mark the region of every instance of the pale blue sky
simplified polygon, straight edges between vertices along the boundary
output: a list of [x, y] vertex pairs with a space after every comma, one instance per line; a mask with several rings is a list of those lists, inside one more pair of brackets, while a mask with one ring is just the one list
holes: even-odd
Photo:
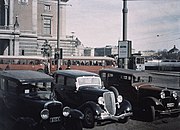
[[[131, 40], [133, 44], [133, 48], [137, 51], [142, 50], [146, 50], [171, 49], [175, 44], [180, 50], [180, 0], [132, 0], [128, 2], [128, 40]], [[75, 34], [81, 41], [84, 46], [93, 47], [103, 47], [106, 45], [117, 45], [117, 41], [122, 39], [122, 4], [123, 4], [122, 0], [69, 0], [68, 4], [72, 4], [72, 7], [67, 7], [67, 34], [71, 34], [72, 30]]]

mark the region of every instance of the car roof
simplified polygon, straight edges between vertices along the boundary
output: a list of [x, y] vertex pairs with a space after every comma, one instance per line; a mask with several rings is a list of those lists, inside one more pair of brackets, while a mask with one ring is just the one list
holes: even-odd
[[146, 73], [148, 72], [133, 70], [129, 69], [117, 68], [107, 68], [105, 69], [99, 70], [99, 73], [106, 72], [114, 73], [118, 73], [123, 75], [136, 76], [134, 77], [143, 76], [150, 76], [150, 74]]
[[0, 76], [14, 80], [15, 80], [22, 83], [38, 82], [43, 82], [45, 81], [49, 82], [53, 82], [53, 77], [50, 76], [44, 73], [36, 71], [26, 70], [8, 70], [4, 71], [0, 71]]
[[99, 75], [98, 74], [86, 71], [78, 70], [58, 70], [53, 74], [58, 75], [58, 74], [62, 75], [75, 78], [85, 76], [98, 76], [99, 78]]

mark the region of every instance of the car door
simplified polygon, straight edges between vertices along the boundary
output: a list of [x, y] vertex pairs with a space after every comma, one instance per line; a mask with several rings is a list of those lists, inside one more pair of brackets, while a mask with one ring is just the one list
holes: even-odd
[[68, 104], [72, 106], [79, 106], [81, 102], [82, 98], [81, 100], [81, 94], [80, 96], [77, 89], [76, 91], [76, 79], [75, 78], [67, 77], [65, 79], [65, 92], [67, 99]]
[[4, 96], [3, 98], [5, 99], [3, 99], [5, 106], [12, 116], [17, 117], [20, 113], [19, 106], [18, 108], [19, 104], [18, 103], [19, 99], [18, 101], [18, 96], [19, 96], [17, 92], [17, 86], [16, 82], [10, 80], [6, 80], [5, 83], [5, 87], [6, 85], [5, 90]]

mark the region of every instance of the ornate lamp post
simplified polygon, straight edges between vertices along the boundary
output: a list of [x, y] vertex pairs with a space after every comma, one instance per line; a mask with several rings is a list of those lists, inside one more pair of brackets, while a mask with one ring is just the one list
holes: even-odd
[[15, 35], [16, 28], [20, 27], [19, 26], [18, 20], [18, 16], [16, 16], [14, 26], [13, 24], [14, 33], [13, 31], [14, 36], [13, 43], [13, 55], [15, 55], [15, 41], [16, 35], [15, 37], [16, 33]]

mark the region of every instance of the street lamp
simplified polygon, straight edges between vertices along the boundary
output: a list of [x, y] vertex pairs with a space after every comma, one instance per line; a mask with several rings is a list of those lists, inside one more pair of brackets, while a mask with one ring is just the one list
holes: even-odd
[[72, 40], [71, 41], [71, 45], [72, 49], [71, 56], [73, 56], [73, 43], [74, 33], [76, 32], [71, 32], [72, 36], [71, 35]]
[[13, 31], [14, 36], [13, 43], [13, 55], [15, 55], [15, 37], [16, 33], [15, 35], [16, 28], [20, 27], [19, 26], [18, 20], [18, 16], [16, 16], [14, 26], [13, 24], [14, 33]]

